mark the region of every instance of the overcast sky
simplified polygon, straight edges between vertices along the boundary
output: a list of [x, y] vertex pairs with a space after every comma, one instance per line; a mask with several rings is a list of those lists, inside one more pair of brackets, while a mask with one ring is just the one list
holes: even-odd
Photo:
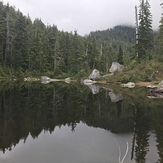
[[[28, 14], [33, 21], [36, 18], [40, 18], [46, 25], [48, 24], [52, 25], [53, 24], [57, 26], [59, 30], [69, 31], [68, 32], [76, 30], [78, 31], [78, 34], [82, 35], [89, 34], [90, 31], [100, 30], [104, 30], [113, 27], [113, 26], [122, 24], [133, 25], [135, 24], [135, 16], [134, 12], [135, 8], [135, 5], [139, 5], [139, 0], [3, 0], [5, 5], [8, 1], [10, 5], [14, 6], [26, 15]], [[158, 27], [162, 11], [160, 6], [161, 0], [150, 0], [151, 8], [151, 12], [153, 16], [153, 28], [158, 30]]]

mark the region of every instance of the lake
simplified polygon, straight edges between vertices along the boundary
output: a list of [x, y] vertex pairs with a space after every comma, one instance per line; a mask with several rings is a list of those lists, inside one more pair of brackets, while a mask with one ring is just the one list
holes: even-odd
[[147, 88], [121, 88], [116, 85], [93, 85], [87, 86], [77, 83], [70, 84], [62, 83], [52, 83], [46, 84], [34, 83], [0, 82], [0, 163], [157, 163], [163, 163], [163, 99], [148, 98], [149, 93]]

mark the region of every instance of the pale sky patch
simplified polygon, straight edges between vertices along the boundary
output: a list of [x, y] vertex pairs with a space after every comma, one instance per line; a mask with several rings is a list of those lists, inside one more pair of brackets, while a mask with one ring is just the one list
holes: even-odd
[[[91, 31], [100, 30], [104, 30], [120, 24], [135, 25], [135, 5], [139, 6], [139, 0], [45, 0], [3, 0], [5, 5], [8, 1], [10, 5], [14, 6], [21, 11], [25, 15], [29, 14], [29, 15], [33, 21], [36, 18], [40, 18], [44, 24], [57, 25], [58, 29], [70, 32], [71, 31], [77, 30], [79, 34], [83, 35], [87, 34]], [[153, 16], [153, 28], [158, 30], [159, 23], [161, 16], [162, 11], [160, 6], [161, 0], [150, 0], [151, 8], [151, 12]]]

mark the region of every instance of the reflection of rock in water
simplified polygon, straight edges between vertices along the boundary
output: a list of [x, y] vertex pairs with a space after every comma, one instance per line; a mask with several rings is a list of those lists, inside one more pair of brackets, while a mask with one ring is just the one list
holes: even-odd
[[41, 81], [41, 84], [47, 84], [51, 82], [52, 81]]
[[91, 90], [93, 94], [97, 94], [100, 90], [101, 87], [97, 85], [93, 84], [92, 85], [88, 85], [88, 86]]
[[43, 84], [47, 84], [51, 82], [51, 78], [50, 78], [46, 76], [41, 76], [41, 83]]
[[120, 94], [116, 94], [112, 91], [108, 93], [110, 94], [109, 95], [111, 99], [111, 102], [117, 102], [123, 100], [123, 96]]
[[82, 82], [86, 85], [91, 85], [97, 82], [89, 79], [86, 79]]

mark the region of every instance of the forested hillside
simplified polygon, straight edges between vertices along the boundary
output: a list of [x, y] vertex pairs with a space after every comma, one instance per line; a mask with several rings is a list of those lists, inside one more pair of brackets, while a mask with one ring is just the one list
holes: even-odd
[[[63, 75], [80, 77], [89, 73], [93, 68], [99, 69], [102, 73], [107, 73], [113, 61], [118, 61], [124, 64], [124, 65], [128, 65], [131, 61], [136, 56], [135, 47], [135, 28], [133, 27], [120, 25], [113, 28], [102, 31], [91, 32], [89, 35], [83, 37], [78, 35], [77, 31], [73, 31], [69, 33], [58, 30], [57, 25], [45, 25], [41, 20], [36, 18], [33, 22], [29, 16], [25, 16], [18, 10], [8, 4], [4, 6], [3, 2], [0, 2], [0, 75], [1, 77], [9, 75], [9, 76], [13, 75], [30, 73], [37, 74], [44, 74], [48, 73], [52, 76]], [[156, 48], [160, 55], [161, 44], [160, 49]], [[161, 39], [161, 35], [159, 38]]]
[[78, 74], [79, 76], [89, 72], [94, 68], [98, 69], [105, 73], [108, 72], [109, 67], [112, 61], [116, 61], [120, 46], [122, 47], [124, 54], [126, 58], [126, 62], [130, 62], [130, 57], [133, 52], [133, 46], [135, 38], [134, 35], [134, 28], [125, 26], [118, 26], [108, 30], [104, 31], [93, 32], [89, 35], [84, 37], [78, 35], [77, 30], [70, 33], [61, 31], [58, 30], [56, 25], [45, 25], [40, 19], [36, 19], [32, 22], [29, 16], [24, 16], [21, 12], [8, 4], [4, 6], [3, 2], [0, 2], [0, 56], [1, 72], [0, 76], [4, 76], [6, 73], [19, 71], [24, 72], [28, 71], [45, 72], [54, 72], [56, 75], [64, 73], [72, 75]]
[[91, 32], [91, 36], [92, 35], [99, 39], [104, 40], [113, 40], [111, 41], [117, 40], [127, 42], [133, 43], [134, 45], [135, 41], [135, 27], [122, 25], [118, 25], [120, 26], [116, 26], [112, 28], [106, 30], [100, 31]]

